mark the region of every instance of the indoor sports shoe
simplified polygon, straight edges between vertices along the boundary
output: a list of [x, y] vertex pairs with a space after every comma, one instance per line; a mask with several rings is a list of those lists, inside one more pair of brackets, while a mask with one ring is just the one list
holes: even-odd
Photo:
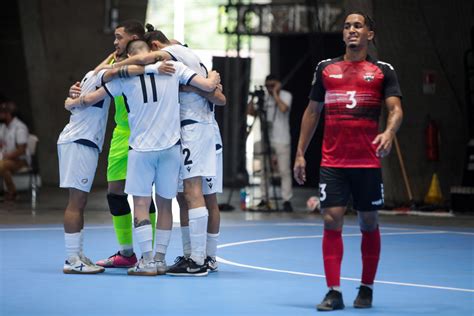
[[128, 257], [124, 256], [118, 252], [117, 253], [109, 257], [109, 258], [97, 261], [96, 264], [102, 267], [107, 268], [127, 268], [134, 267], [137, 262], [137, 258], [135, 254], [135, 252], [132, 256]]
[[167, 265], [165, 260], [156, 260], [154, 261], [156, 266], [157, 275], [162, 275], [166, 274], [166, 273], [168, 269]]
[[68, 274], [96, 274], [104, 272], [105, 270], [103, 267], [93, 264], [88, 258], [84, 257], [82, 258], [78, 256], [73, 257], [69, 258], [65, 261], [63, 268], [63, 273]]
[[218, 266], [217, 261], [215, 257], [207, 256], [206, 260], [205, 258], [205, 263], [207, 266], [208, 273], [209, 272], [217, 272], [218, 270]]
[[146, 262], [142, 257], [136, 264], [134, 267], [129, 268], [127, 272], [129, 274], [127, 275], [148, 276], [156, 276], [157, 274], [157, 270], [155, 261], [151, 260], [153, 261]]
[[166, 274], [173, 276], [208, 276], [207, 264], [205, 262], [201, 265], [198, 265], [195, 261], [190, 258], [184, 257], [184, 260], [178, 257], [175, 264], [169, 268]]
[[357, 296], [353, 304], [354, 308], [371, 308], [372, 306], [373, 290], [369, 287], [361, 285], [359, 288], [359, 291]]
[[316, 306], [316, 307], [318, 311], [328, 311], [344, 309], [345, 307], [343, 302], [342, 293], [338, 291], [334, 290], [329, 290], [322, 302]]

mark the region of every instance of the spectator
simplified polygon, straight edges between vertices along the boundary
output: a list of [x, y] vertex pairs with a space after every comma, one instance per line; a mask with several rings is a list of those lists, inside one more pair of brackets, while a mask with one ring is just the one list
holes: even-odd
[[3, 98], [0, 102], [0, 178], [3, 178], [7, 190], [5, 194], [5, 201], [10, 201], [16, 199], [16, 189], [12, 179], [12, 174], [28, 164], [27, 149], [27, 144], [29, 132], [27, 126], [15, 116], [16, 106], [14, 102]]

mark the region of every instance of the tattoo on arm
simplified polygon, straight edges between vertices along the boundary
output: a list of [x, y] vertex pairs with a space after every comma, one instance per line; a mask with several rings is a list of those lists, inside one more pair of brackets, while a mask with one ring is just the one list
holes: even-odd
[[136, 216], [134, 219], [134, 224], [135, 228], [136, 228], [147, 225], [151, 225], [151, 221], [147, 219], [141, 221], [140, 222]]

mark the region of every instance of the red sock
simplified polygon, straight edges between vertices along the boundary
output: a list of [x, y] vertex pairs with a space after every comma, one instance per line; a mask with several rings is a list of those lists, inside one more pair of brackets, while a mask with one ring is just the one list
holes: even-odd
[[379, 228], [377, 226], [377, 229], [370, 232], [362, 231], [362, 237], [361, 248], [363, 269], [362, 270], [362, 277], [361, 281], [363, 284], [372, 285], [374, 282], [379, 260], [381, 247], [381, 241]]
[[342, 231], [333, 230], [329, 230], [325, 229], [324, 232], [322, 244], [324, 264], [324, 267], [327, 285], [329, 287], [340, 286], [340, 277], [341, 265], [343, 254], [343, 248]]

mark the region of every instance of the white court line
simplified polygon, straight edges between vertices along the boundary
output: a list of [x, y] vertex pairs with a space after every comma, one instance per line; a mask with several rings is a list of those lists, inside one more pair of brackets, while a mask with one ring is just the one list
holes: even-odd
[[[250, 223], [248, 224], [235, 224], [221, 225], [221, 228], [228, 227], [249, 227], [272, 226], [286, 226], [303, 227], [310, 226], [323, 227], [323, 224], [313, 223], [264, 223], [258, 224]], [[6, 232], [29, 231], [62, 231], [64, 227], [60, 226], [54, 227], [26, 227], [4, 228], [0, 228], [0, 232]], [[382, 231], [389, 230], [402, 230], [422, 232], [439, 232], [439, 230], [418, 229], [414, 228], [402, 227], [388, 227], [382, 226], [381, 229]], [[87, 226], [83, 229], [88, 230], [113, 229], [113, 226], [109, 225], [104, 225], [102, 226]], [[447, 230], [443, 230], [443, 233], [467, 235], [474, 235], [474, 232], [455, 231]], [[344, 225], [344, 227], [355, 228], [359, 228], [359, 225]], [[180, 227], [179, 224], [174, 223], [173, 227]]]
[[[277, 269], [268, 268], [243, 264], [227, 260], [221, 257], [217, 257], [217, 261], [226, 264], [246, 268], [265, 271], [312, 277], [321, 278], [325, 278], [324, 275]], [[431, 285], [411, 283], [375, 280], [374, 283], [384, 284], [404, 286], [426, 288], [447, 290], [474, 293], [474, 289], [469, 289], [450, 287]], [[268, 242], [272, 241], [297, 239], [312, 238], [322, 238], [322, 235], [310, 235], [308, 236], [293, 236], [279, 237], [255, 240], [250, 240], [219, 245], [218, 248], [223, 248], [247, 244]], [[430, 232], [424, 231], [413, 232], [383, 233], [380, 235], [401, 235], [444, 234], [450, 232], [444, 231], [432, 231]], [[341, 277], [342, 280], [359, 282], [362, 280], [355, 278]], [[360, 236], [362, 234], [343, 234], [344, 237]]]

